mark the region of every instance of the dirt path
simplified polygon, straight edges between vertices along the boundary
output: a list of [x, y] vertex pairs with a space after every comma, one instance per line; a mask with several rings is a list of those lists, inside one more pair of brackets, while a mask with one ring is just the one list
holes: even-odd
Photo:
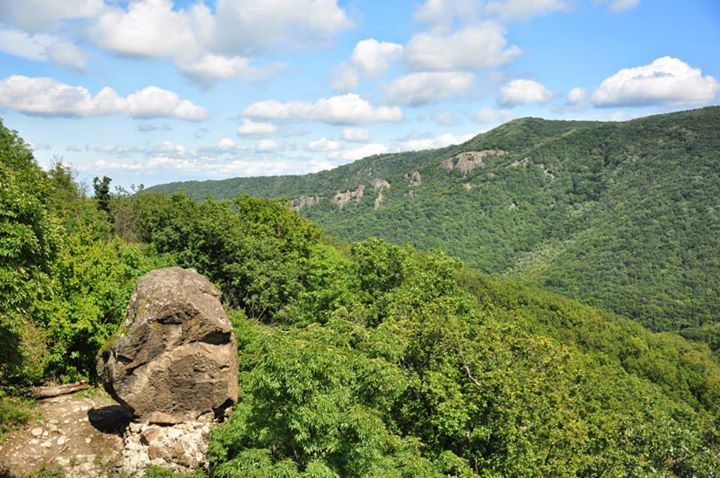
[[122, 434], [128, 424], [128, 419], [120, 407], [114, 404], [108, 399], [69, 395], [39, 401], [35, 416], [23, 429], [10, 433], [0, 445], [0, 478], [20, 478], [40, 468], [53, 469], [62, 468], [68, 478], [110, 478], [118, 476], [118, 470], [123, 448]]

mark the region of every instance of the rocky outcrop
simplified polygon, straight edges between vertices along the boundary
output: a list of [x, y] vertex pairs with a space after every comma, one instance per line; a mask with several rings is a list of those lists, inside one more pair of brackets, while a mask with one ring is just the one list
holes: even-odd
[[138, 420], [174, 423], [191, 420], [208, 413], [218, 414], [238, 400], [237, 376], [238, 370], [236, 342], [231, 325], [219, 300], [220, 294], [206, 278], [192, 270], [173, 267], [153, 271], [142, 277], [133, 292], [128, 308], [126, 318], [119, 332], [98, 358], [98, 373], [108, 393]]
[[168, 426], [163, 426], [147, 423], [130, 423], [123, 437], [124, 443], [121, 468], [123, 472], [136, 476], [142, 473], [149, 464], [184, 472], [188, 472], [200, 468], [204, 465], [209, 439], [209, 434], [212, 424], [212, 420], [199, 420]]
[[457, 169], [461, 174], [465, 178], [469, 172], [477, 168], [481, 168], [485, 166], [485, 160], [490, 157], [503, 155], [507, 152], [493, 148], [492, 150], [470, 151], [460, 153], [452, 157], [446, 159], [441, 162], [440, 167], [443, 171], [450, 172]]
[[419, 171], [411, 171], [413, 172], [406, 173], [403, 177], [404, 181], [409, 185], [407, 186], [414, 187], [422, 185], [422, 180], [421, 175]]
[[526, 157], [527, 158], [525, 158], [521, 160], [516, 160], [512, 162], [509, 166], [515, 168], [520, 167], [527, 168], [530, 162], [530, 159]]
[[332, 202], [337, 205], [340, 209], [344, 208], [352, 199], [356, 204], [363, 198], [365, 186], [360, 184], [355, 191], [348, 190], [344, 192], [337, 191], [335, 195], [332, 199]]
[[316, 194], [312, 196], [307, 195], [303, 195], [297, 198], [291, 200], [290, 208], [298, 212], [301, 208], [313, 206], [320, 203], [323, 197]]
[[384, 199], [383, 191], [391, 187], [389, 182], [382, 179], [376, 178], [371, 181], [371, 185], [374, 191], [377, 195], [374, 202], [374, 209], [379, 209]]

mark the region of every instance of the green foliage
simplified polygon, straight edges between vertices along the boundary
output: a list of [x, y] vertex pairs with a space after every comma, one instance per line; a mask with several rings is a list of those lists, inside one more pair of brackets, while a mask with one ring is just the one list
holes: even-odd
[[268, 326], [237, 312], [232, 317], [239, 343], [241, 401], [228, 422], [214, 430], [209, 453], [212, 477], [259, 476], [635, 476], [712, 476], [720, 464], [714, 428], [717, 418], [720, 369], [702, 346], [693, 345], [672, 334], [652, 334], [627, 319], [603, 313], [555, 295], [488, 279], [460, 269], [460, 262], [437, 252], [426, 256], [377, 240], [353, 245], [349, 259], [327, 255], [323, 258], [357, 274], [347, 297], [322, 323], [307, 324], [305, 318], [283, 327]]
[[110, 212], [110, 189], [111, 177], [103, 176], [102, 180], [97, 177], [93, 178], [93, 184], [95, 196], [95, 200], [97, 201], [97, 208], [109, 214]]
[[[330, 244], [315, 226], [287, 208], [286, 202], [245, 197], [198, 202], [183, 195], [121, 194], [109, 198], [108, 210], [99, 210], [72, 181], [72, 176], [61, 164], [44, 174], [17, 135], [0, 127], [0, 255], [0, 380], [5, 394], [29, 383], [90, 377], [96, 352], [118, 327], [135, 280], [149, 269], [172, 264], [196, 268], [220, 287], [238, 340], [240, 401], [228, 421], [212, 430], [208, 470], [184, 476], [222, 478], [249, 477], [623, 477], [628, 476], [715, 477], [720, 466], [720, 367], [707, 345], [690, 342], [672, 333], [651, 333], [636, 322], [533, 287], [487, 277], [466, 269], [459, 260], [438, 251], [424, 253], [375, 238], [347, 246]], [[510, 222], [480, 227], [470, 215], [454, 225], [452, 208], [436, 200], [426, 219], [449, 237], [462, 226], [482, 237], [480, 247], [495, 253], [478, 259], [533, 274], [553, 270], [554, 264], [587, 231], [563, 220], [569, 210], [582, 217], [625, 177], [606, 178], [596, 162], [606, 146], [583, 141], [600, 141], [622, 126], [528, 120], [518, 121], [470, 141], [468, 148], [531, 148], [533, 157], [569, 175], [547, 185], [541, 171], [532, 173], [500, 162], [470, 176], [486, 193], [458, 201], [465, 212], [472, 204], [486, 218], [498, 218], [505, 200], [533, 189], [525, 204], [547, 207], [552, 193], [567, 242], [557, 229], [532, 230], [543, 225], [542, 215], [522, 212]], [[402, 168], [421, 168], [429, 192], [448, 176], [437, 168], [434, 153], [412, 153], [396, 158]], [[395, 182], [385, 210], [364, 203], [340, 213], [322, 204], [316, 210], [364, 221], [390, 213], [400, 183]], [[20, 423], [26, 418], [25, 403], [4, 394], [0, 399], [0, 432]], [[571, 139], [588, 148], [588, 162], [554, 163]], [[704, 325], [683, 332], [713, 344], [717, 329]], [[397, 164], [378, 157], [372, 159], [374, 175], [388, 172]], [[518, 264], [516, 258], [543, 243], [544, 253]], [[147, 477], [166, 478], [184, 475], [150, 467]], [[668, 320], [675, 320], [689, 309], [672, 309]], [[348, 167], [367, 179], [362, 165]], [[691, 260], [687, 278], [699, 270]], [[394, 239], [401, 239], [402, 227], [394, 227]], [[614, 252], [621, 258], [630, 250], [623, 247]], [[619, 169], [616, 154], [606, 160]], [[576, 258], [590, 261], [601, 252]], [[642, 273], [645, 259], [632, 268]], [[584, 223], [601, 227], [588, 215]], [[508, 180], [493, 186], [493, 177]], [[544, 243], [544, 233], [556, 242]], [[655, 312], [667, 312], [667, 302]]]
[[30, 416], [30, 412], [32, 405], [32, 401], [19, 397], [6, 396], [3, 392], [0, 392], [0, 444], [6, 433], [26, 423]]
[[251, 317], [268, 319], [292, 301], [304, 288], [313, 246], [319, 239], [319, 229], [287, 209], [284, 203], [241, 196], [225, 201], [196, 202], [182, 195], [167, 197], [155, 195], [139, 195], [135, 206], [138, 216], [139, 238], [152, 244], [158, 251], [172, 253], [180, 266], [195, 268], [221, 287], [224, 301], [233, 307], [240, 307]]
[[[304, 207], [301, 213], [321, 224], [328, 232], [350, 242], [377, 236], [424, 250], [443, 249], [483, 272], [514, 278], [557, 291], [635, 319], [654, 330], [677, 330], [717, 322], [720, 312], [720, 214], [720, 134], [720, 106], [695, 110], [648, 117], [622, 123], [555, 121], [527, 118], [512, 121], [460, 145], [436, 150], [374, 156], [328, 171], [302, 176], [230, 179], [221, 181], [176, 183], [149, 189], [164, 192], [183, 190], [191, 196], [225, 198], [242, 192], [267, 197], [297, 198], [304, 195], [324, 197], [318, 205]], [[447, 173], [439, 168], [440, 163], [461, 151], [504, 150], [506, 155], [485, 158], [484, 166], [464, 174], [457, 170]], [[365, 184], [365, 194], [361, 201], [339, 208], [329, 200], [339, 191], [353, 190]], [[391, 183], [378, 210], [373, 207], [377, 195], [369, 184], [377, 177]], [[410, 185], [404, 176], [416, 170], [421, 174], [422, 185]]]
[[39, 168], [25, 144], [12, 132], [0, 125], [0, 262], [0, 362], [0, 382], [9, 387], [40, 382], [51, 378], [60, 381], [91, 378], [95, 354], [120, 322], [136, 279], [145, 272], [168, 262], [160, 257], [147, 257], [144, 246], [128, 244], [114, 237], [105, 213], [97, 211], [91, 201], [83, 198], [69, 171], [60, 163], [55, 164], [47, 174]]

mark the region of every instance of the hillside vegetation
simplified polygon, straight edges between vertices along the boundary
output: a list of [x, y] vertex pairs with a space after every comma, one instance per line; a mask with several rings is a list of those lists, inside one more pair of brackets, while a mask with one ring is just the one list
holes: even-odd
[[[86, 198], [62, 164], [44, 173], [17, 135], [0, 126], [0, 354], [0, 432], [22, 420], [25, 412], [11, 395], [27, 384], [94, 377], [94, 356], [119, 325], [131, 290], [138, 277], [155, 266], [176, 265], [198, 269], [219, 287], [238, 337], [240, 401], [227, 422], [212, 431], [208, 471], [198, 470], [193, 477], [537, 477], [716, 476], [720, 465], [720, 367], [706, 346], [667, 332], [654, 334], [633, 321], [586, 306], [556, 294], [479, 274], [442, 252], [423, 253], [379, 239], [334, 245], [317, 226], [287, 208], [286, 202], [239, 196], [226, 200], [197, 201], [182, 194]], [[151, 476], [176, 476], [156, 469]]]
[[167, 184], [150, 190], [167, 193], [180, 190], [193, 197], [227, 198], [239, 193], [292, 199], [303, 215], [319, 223], [330, 234], [351, 242], [377, 236], [426, 251], [441, 248], [482, 272], [516, 279], [557, 291], [632, 318], [655, 330], [687, 330], [686, 335], [718, 342], [715, 324], [720, 318], [720, 174], [720, 106], [650, 117], [624, 122], [551, 121], [534, 118], [519, 118], [460, 145], [436, 150], [375, 156], [329, 171], [302, 176], [251, 178]]

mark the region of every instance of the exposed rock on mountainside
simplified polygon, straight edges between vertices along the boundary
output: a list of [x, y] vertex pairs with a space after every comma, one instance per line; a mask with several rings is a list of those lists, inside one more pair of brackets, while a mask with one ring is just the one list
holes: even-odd
[[468, 173], [474, 169], [485, 167], [485, 159], [492, 156], [498, 156], [506, 154], [506, 152], [501, 150], [493, 149], [492, 150], [472, 151], [463, 152], [442, 161], [440, 167], [443, 171], [450, 172], [457, 169], [460, 172], [464, 178]]
[[[310, 191], [328, 196], [367, 181], [367, 171], [396, 185], [402, 194], [385, 194], [381, 208], [303, 208], [303, 215], [320, 223], [330, 234], [351, 242], [377, 236], [426, 250], [441, 247], [481, 271], [511, 277], [555, 290], [636, 319], [655, 330], [674, 330], [713, 324], [720, 315], [720, 283], [717, 279], [720, 236], [714, 232], [720, 228], [720, 106], [639, 118], [627, 122], [551, 121], [534, 118], [517, 119], [479, 135], [463, 144], [435, 150], [376, 155], [327, 171], [300, 176], [248, 178], [168, 184], [150, 190], [167, 193], [181, 190], [200, 200], [208, 194], [222, 199], [240, 193], [270, 197], [297, 197]], [[408, 174], [417, 171], [422, 177], [422, 189], [410, 186]], [[518, 207], [507, 214], [512, 201]]]
[[353, 191], [349, 190], [344, 192], [337, 191], [335, 195], [332, 200], [339, 208], [343, 208], [352, 200], [354, 200], [356, 204], [363, 198], [365, 186], [361, 184]]
[[403, 178], [407, 184], [411, 187], [419, 186], [422, 184], [422, 180], [420, 172], [416, 170], [405, 174]]
[[313, 206], [320, 203], [323, 197], [317, 194], [311, 196], [307, 195], [303, 195], [297, 198], [291, 200], [291, 209], [298, 211], [303, 208]]
[[385, 189], [390, 189], [390, 183], [385, 180], [376, 178], [371, 181], [372, 186], [377, 195], [374, 204], [374, 209], [379, 209], [382, 204], [384, 197], [383, 193]]
[[206, 278], [192, 270], [174, 267], [152, 271], [140, 279], [132, 295], [125, 320], [118, 334], [107, 350], [101, 353], [98, 362], [98, 372], [108, 393], [137, 418], [145, 421], [182, 422], [210, 412], [218, 413], [237, 401], [237, 376], [238, 368], [235, 339], [231, 325], [219, 300], [220, 294]]

